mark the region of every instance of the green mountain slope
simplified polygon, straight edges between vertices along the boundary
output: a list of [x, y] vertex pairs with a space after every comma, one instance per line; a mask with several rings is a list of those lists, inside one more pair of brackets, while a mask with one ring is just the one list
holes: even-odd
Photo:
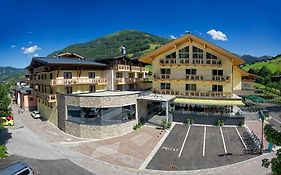
[[256, 72], [257, 72], [262, 68], [264, 67], [268, 69], [271, 73], [271, 74], [275, 74], [276, 72], [280, 72], [281, 74], [281, 55], [279, 55], [271, 59], [263, 61], [261, 61], [251, 64], [243, 66], [242, 69], [246, 70], [247, 71], [251, 69], [255, 71]]
[[58, 53], [63, 52], [73, 52], [91, 60], [96, 60], [104, 58], [107, 58], [121, 55], [119, 50], [120, 46], [126, 46], [126, 52], [129, 57], [137, 57], [141, 55], [154, 50], [164, 44], [168, 42], [168, 39], [152, 35], [144, 32], [133, 30], [124, 30], [119, 32], [104, 36], [88, 42], [84, 43], [71, 45], [61, 50], [54, 52], [48, 56], [53, 56]]
[[11, 67], [0, 67], [0, 82], [4, 82], [14, 78], [18, 79], [17, 78], [22, 76], [23, 74], [24, 76], [24, 69], [15, 68]]

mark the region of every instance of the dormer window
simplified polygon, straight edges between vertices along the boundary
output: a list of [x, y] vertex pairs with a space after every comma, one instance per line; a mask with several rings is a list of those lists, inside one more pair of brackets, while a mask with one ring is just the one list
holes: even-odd
[[179, 58], [189, 58], [189, 46], [186, 47], [179, 50]]
[[193, 58], [198, 59], [203, 59], [203, 50], [194, 46], [193, 47], [192, 51], [193, 49]]
[[174, 52], [168, 55], [166, 55], [166, 58], [176, 58], [176, 52]]

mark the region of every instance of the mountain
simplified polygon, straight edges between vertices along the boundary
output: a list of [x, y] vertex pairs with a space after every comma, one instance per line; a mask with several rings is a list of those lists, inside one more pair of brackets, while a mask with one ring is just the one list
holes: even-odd
[[272, 58], [272, 56], [263, 56], [259, 57], [248, 55], [241, 55], [243, 56], [239, 56], [244, 60], [245, 60], [246, 64], [251, 64], [258, 61], [267, 60]]
[[19, 68], [7, 67], [0, 67], [0, 82], [5, 82], [5, 81], [10, 79], [13, 78], [22, 76], [24, 73], [24, 69]]
[[54, 52], [48, 56], [53, 56], [58, 53], [63, 52], [73, 52], [91, 60], [95, 60], [112, 57], [121, 55], [119, 50], [121, 46], [125, 46], [127, 55], [130, 57], [136, 57], [154, 50], [159, 47], [168, 42], [170, 40], [157, 36], [153, 35], [143, 32], [135, 30], [125, 30], [118, 32], [98, 38], [94, 40], [85, 43], [75, 44], [69, 46], [61, 50]]
[[252, 73], [257, 73], [263, 68], [269, 70], [270, 73], [273, 74], [281, 74], [281, 55], [278, 55], [269, 59], [256, 62], [251, 64], [245, 65], [241, 68], [244, 70], [249, 71], [251, 68]]

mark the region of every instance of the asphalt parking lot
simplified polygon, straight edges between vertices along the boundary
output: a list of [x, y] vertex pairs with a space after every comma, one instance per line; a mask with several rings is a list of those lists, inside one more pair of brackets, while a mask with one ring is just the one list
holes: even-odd
[[240, 135], [247, 130], [242, 127], [227, 127], [205, 126], [191, 126], [182, 124], [176, 124], [170, 133], [150, 162], [146, 168], [149, 169], [174, 171], [179, 170], [192, 170], [210, 168], [231, 164], [245, 160], [255, 157], [255, 155], [243, 154], [244, 147], [239, 136]]

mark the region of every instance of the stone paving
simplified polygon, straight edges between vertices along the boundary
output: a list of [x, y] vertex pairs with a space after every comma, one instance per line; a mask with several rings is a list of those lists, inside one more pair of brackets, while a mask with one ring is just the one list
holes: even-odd
[[[274, 156], [275, 152], [269, 154], [265, 154], [256, 158], [234, 164], [216, 168], [197, 170], [172, 172], [166, 171], [146, 170], [139, 170], [138, 168], [155, 146], [164, 134], [159, 130], [149, 127], [144, 127], [140, 130], [132, 132], [123, 136], [101, 140], [95, 140], [76, 138], [76, 137], [65, 134], [48, 122], [43, 121], [32, 118], [29, 112], [26, 111], [18, 117], [17, 110], [17, 106], [13, 105], [13, 110], [16, 115], [15, 118], [15, 122], [20, 122], [14, 127], [8, 129], [16, 135], [10, 139], [8, 149], [12, 153], [23, 154], [21, 147], [17, 147], [18, 151], [16, 151], [16, 147], [12, 150], [13, 145], [20, 145], [22, 140], [11, 141], [17, 136], [19, 139], [23, 134], [35, 135], [21, 144], [24, 146], [29, 145], [25, 151], [29, 154], [27, 157], [33, 157], [39, 155], [38, 159], [52, 158], [57, 159], [62, 158], [66, 158], [89, 171], [96, 174], [114, 174], [118, 175], [135, 174], [188, 174], [203, 175], [207, 174], [211, 175], [215, 174], [222, 175], [228, 174], [229, 175], [260, 175], [269, 173], [271, 170], [261, 167], [261, 160], [264, 158], [270, 158]], [[31, 132], [21, 132], [23, 126]], [[39, 145], [48, 145], [45, 147], [40, 147]], [[40, 148], [43, 153], [40, 155]], [[38, 145], [33, 145], [35, 141]]]

